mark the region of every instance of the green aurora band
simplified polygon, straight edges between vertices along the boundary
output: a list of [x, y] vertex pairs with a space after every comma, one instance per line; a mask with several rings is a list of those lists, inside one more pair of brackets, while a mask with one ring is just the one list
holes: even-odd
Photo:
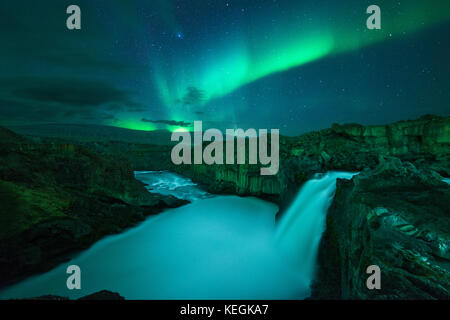
[[[409, 1], [401, 4], [401, 10], [384, 10], [381, 3], [382, 30], [367, 30], [366, 21], [369, 15], [365, 13], [366, 6], [361, 6], [361, 12], [355, 12], [355, 8], [347, 8], [344, 4], [336, 10], [310, 12], [313, 19], [303, 18], [301, 8], [277, 14], [275, 24], [269, 23], [266, 15], [253, 16], [250, 22], [235, 28], [236, 32], [230, 31], [226, 37], [219, 36], [207, 43], [186, 43], [186, 51], [191, 53], [195, 46], [195, 54], [187, 54], [182, 51], [168, 62], [162, 57], [152, 62], [154, 82], [161, 101], [167, 109], [167, 118], [177, 121], [193, 119], [192, 110], [188, 107], [179, 105], [188, 87], [194, 87], [205, 92], [205, 99], [198, 105], [205, 105], [213, 100], [224, 96], [239, 88], [275, 73], [281, 72], [335, 55], [342, 54], [398, 38], [412, 35], [422, 30], [436, 26], [449, 20], [450, 16], [450, 1], [440, 7], [431, 5], [426, 1]], [[156, 129], [150, 124], [144, 124], [137, 121], [122, 121], [119, 126], [135, 129], [146, 130]], [[216, 119], [230, 118], [230, 112], [224, 112], [215, 115]], [[166, 126], [172, 132], [176, 127]]]

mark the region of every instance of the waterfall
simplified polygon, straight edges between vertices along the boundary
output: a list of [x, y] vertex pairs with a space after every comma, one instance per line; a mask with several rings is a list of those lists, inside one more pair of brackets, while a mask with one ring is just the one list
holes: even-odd
[[276, 234], [276, 242], [281, 252], [294, 263], [309, 283], [313, 278], [320, 239], [325, 229], [327, 212], [333, 200], [336, 188], [336, 180], [339, 178], [350, 179], [357, 173], [339, 172], [329, 172], [325, 174], [318, 174], [312, 179], [306, 182], [297, 195], [294, 201], [289, 208], [284, 214], [277, 227]]

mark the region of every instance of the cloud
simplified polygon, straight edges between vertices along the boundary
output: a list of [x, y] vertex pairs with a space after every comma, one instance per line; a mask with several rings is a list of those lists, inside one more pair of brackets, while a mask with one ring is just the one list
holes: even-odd
[[0, 78], [0, 116], [8, 120], [51, 121], [62, 119], [67, 122], [67, 118], [99, 121], [115, 119], [114, 114], [122, 111], [131, 112], [146, 110], [145, 106], [134, 101], [132, 92], [121, 90], [108, 82], [78, 79], [38, 77], [23, 77], [21, 78]]
[[165, 124], [173, 126], [189, 127], [192, 126], [192, 123], [182, 121], [168, 120], [151, 120], [143, 118], [141, 120], [142, 122], [146, 122], [160, 124]]
[[26, 83], [21, 84], [21, 88], [14, 89], [13, 93], [16, 97], [21, 99], [49, 103], [56, 103], [64, 105], [81, 107], [90, 106], [97, 106], [110, 103], [127, 103], [131, 102], [129, 93], [119, 90], [107, 83], [103, 82], [87, 80], [61, 79], [41, 79], [30, 83]]
[[193, 105], [200, 104], [205, 101], [205, 92], [195, 87], [188, 87], [186, 93], [181, 100], [182, 101], [184, 105]]

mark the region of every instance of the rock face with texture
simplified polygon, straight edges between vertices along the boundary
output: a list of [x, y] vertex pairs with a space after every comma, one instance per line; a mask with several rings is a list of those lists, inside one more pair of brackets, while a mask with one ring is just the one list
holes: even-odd
[[38, 144], [0, 127], [0, 286], [19, 280], [23, 276], [50, 269], [76, 251], [85, 248], [105, 235], [119, 232], [143, 220], [147, 215], [157, 213], [166, 208], [179, 206], [187, 202], [168, 196], [150, 194], [134, 177], [131, 165], [127, 162], [116, 158], [101, 156], [83, 147], [72, 144]]
[[387, 125], [379, 126], [364, 126], [353, 124], [341, 126], [336, 124], [332, 126], [334, 131], [365, 142], [381, 152], [388, 153], [396, 156], [408, 154], [430, 154], [438, 157], [445, 156], [448, 150], [446, 149], [450, 141], [450, 124], [448, 118], [444, 118], [433, 116], [424, 116], [419, 119], [412, 121], [403, 121]]
[[[442, 177], [430, 170], [418, 169], [411, 163], [402, 161], [397, 158], [382, 158], [379, 165], [374, 170], [365, 170], [349, 181], [338, 180], [336, 195], [327, 217], [327, 228], [322, 239], [319, 257], [319, 270], [313, 293], [313, 298], [342, 299], [450, 299], [450, 187], [441, 181]], [[381, 290], [369, 290], [366, 285], [367, 277], [366, 270], [369, 265], [378, 265], [381, 270]]]

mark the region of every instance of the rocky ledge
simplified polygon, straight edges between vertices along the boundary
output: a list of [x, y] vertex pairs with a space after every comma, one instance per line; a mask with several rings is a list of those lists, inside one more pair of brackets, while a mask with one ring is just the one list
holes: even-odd
[[[336, 195], [327, 217], [327, 228], [322, 239], [319, 254], [319, 273], [313, 292], [313, 298], [322, 299], [450, 299], [450, 187], [442, 181], [442, 177], [431, 170], [416, 168], [411, 162], [403, 162], [397, 158], [381, 158], [376, 169], [364, 170], [350, 181], [338, 180]], [[366, 285], [366, 268], [371, 265], [378, 265], [381, 270], [381, 290], [369, 290]]]

